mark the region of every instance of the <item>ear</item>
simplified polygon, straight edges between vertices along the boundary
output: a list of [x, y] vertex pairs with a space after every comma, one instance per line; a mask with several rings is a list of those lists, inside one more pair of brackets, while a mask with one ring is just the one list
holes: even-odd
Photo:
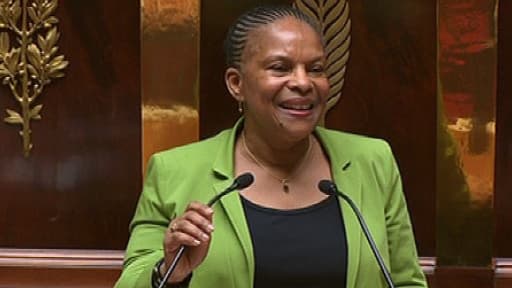
[[225, 80], [226, 86], [229, 92], [233, 98], [235, 98], [238, 102], [243, 101], [243, 97], [240, 93], [242, 84], [242, 76], [239, 70], [233, 67], [230, 67], [226, 69], [225, 74]]

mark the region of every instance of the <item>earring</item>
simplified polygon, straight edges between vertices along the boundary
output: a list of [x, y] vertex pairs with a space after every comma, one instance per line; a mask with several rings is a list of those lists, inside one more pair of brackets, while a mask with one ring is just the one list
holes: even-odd
[[240, 114], [243, 113], [243, 101], [238, 101], [238, 111]]

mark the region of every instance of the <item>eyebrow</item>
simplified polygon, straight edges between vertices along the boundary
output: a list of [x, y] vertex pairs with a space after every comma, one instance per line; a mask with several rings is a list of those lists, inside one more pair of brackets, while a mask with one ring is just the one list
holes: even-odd
[[[271, 55], [265, 58], [264, 58], [262, 62], [266, 63], [268, 62], [277, 61], [281, 60], [288, 61], [293, 58], [288, 56], [280, 54], [275, 54], [277, 55]], [[320, 55], [316, 57], [315, 57], [310, 61], [309, 62], [325, 61], [326, 59], [325, 55]]]

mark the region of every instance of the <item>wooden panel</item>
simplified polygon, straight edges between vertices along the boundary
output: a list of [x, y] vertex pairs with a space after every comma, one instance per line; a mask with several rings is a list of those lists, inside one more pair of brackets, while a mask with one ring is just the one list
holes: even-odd
[[496, 167], [495, 200], [494, 205], [496, 218], [495, 247], [495, 257], [512, 257], [512, 245], [510, 245], [510, 235], [512, 235], [512, 143], [512, 59], [511, 53], [512, 49], [512, 1], [499, 1], [498, 18], [498, 71], [497, 94], [497, 106]]
[[419, 262], [425, 275], [427, 279], [428, 285], [431, 288], [433, 288], [435, 275], [436, 263], [436, 259], [433, 257], [420, 257]]
[[[122, 268], [123, 251], [119, 250], [70, 250], [0, 249], [0, 288], [7, 287], [112, 287], [119, 276]], [[425, 257], [420, 259], [420, 264], [430, 283], [433, 280], [436, 262], [434, 258], [430, 257]]]
[[488, 267], [492, 261], [492, 243], [493, 231], [492, 206], [494, 185], [495, 141], [495, 87], [497, 62], [496, 57], [495, 11], [497, 2], [493, 0], [478, 0], [462, 5], [456, 0], [439, 0], [439, 57], [440, 101], [438, 114], [437, 169], [437, 242], [436, 257], [440, 266], [469, 266]]
[[494, 288], [494, 272], [492, 268], [461, 267], [452, 267], [446, 266], [444, 267], [437, 267], [435, 273], [434, 287], [441, 288], [463, 287], [466, 288]]
[[[443, 267], [440, 269], [436, 267], [437, 264], [435, 258], [424, 257], [420, 259], [420, 264], [427, 278], [428, 282], [430, 288], [453, 287], [482, 287], [505, 288], [512, 287], [512, 258], [501, 258], [495, 259], [494, 271], [494, 275], [488, 276], [493, 273], [491, 268], [476, 270], [472, 267]], [[477, 286], [482, 283], [483, 279], [487, 279], [483, 286]], [[491, 280], [488, 278], [494, 278]]]
[[101, 250], [46, 250], [12, 249], [0, 249], [0, 287], [99, 287], [112, 287], [119, 275], [122, 267], [123, 251]]
[[[57, 250], [47, 249], [0, 249], [0, 288], [7, 287], [112, 287], [121, 273], [124, 250], [67, 250], [61, 249]], [[478, 278], [478, 270], [476, 275], [471, 275], [476, 271], [472, 268], [442, 269], [436, 268], [436, 259], [432, 257], [421, 257], [419, 261], [422, 268], [427, 277], [430, 287], [471, 287], [469, 286], [441, 286], [443, 281], [447, 278], [457, 282], [466, 281], [469, 276]], [[497, 258], [495, 262], [495, 278], [496, 288], [512, 287], [512, 258]]]
[[32, 288], [39, 287], [66, 288], [70, 287], [79, 288], [111, 288], [120, 274], [120, 270], [110, 270], [90, 269], [86, 270], [76, 269], [44, 269], [22, 268], [1, 268], [0, 273], [0, 288]]
[[[0, 288], [17, 287], [112, 287], [121, 272], [123, 251], [95, 251], [65, 250], [60, 251], [52, 250], [0, 250]], [[512, 287], [512, 259], [501, 258], [496, 260], [495, 279], [494, 278], [495, 288], [503, 288]], [[435, 259], [430, 257], [424, 257], [419, 260], [431, 288], [444, 287], [437, 283], [436, 264]], [[453, 276], [452, 281], [460, 281], [475, 271], [460, 269], [455, 272], [445, 272], [444, 277]], [[443, 286], [447, 287], [463, 287], [461, 286]]]
[[507, 288], [512, 287], [512, 259], [508, 258], [498, 258], [495, 262], [495, 288]]
[[352, 37], [351, 54], [347, 69], [346, 80], [341, 101], [329, 112], [326, 123], [327, 127], [383, 138], [390, 142], [400, 167], [405, 191], [415, 230], [420, 256], [435, 256], [435, 168], [436, 122], [436, 1], [364, 0], [351, 1]]
[[119, 269], [122, 265], [124, 250], [85, 250], [53, 249], [10, 249], [0, 249], [0, 267], [20, 267], [36, 269], [38, 268], [53, 269], [59, 268], [78, 269]]
[[[20, 141], [16, 130], [13, 126], [0, 123], [0, 247], [35, 248], [90, 248], [119, 249], [124, 248], [128, 235], [128, 222], [132, 216], [141, 186], [140, 77], [139, 20], [140, 1], [111, 1], [90, 0], [86, 1], [59, 1], [59, 7], [56, 13], [60, 21], [60, 50], [70, 62], [66, 77], [48, 86], [39, 100], [43, 105], [42, 120], [33, 123], [33, 142], [35, 146], [31, 158], [23, 158]], [[0, 108], [3, 119], [4, 109], [15, 105], [3, 85], [0, 89]]]

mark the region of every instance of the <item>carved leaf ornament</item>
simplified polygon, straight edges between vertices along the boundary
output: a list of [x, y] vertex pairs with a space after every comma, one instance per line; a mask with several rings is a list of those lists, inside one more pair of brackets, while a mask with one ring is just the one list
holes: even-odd
[[0, 0], [0, 80], [2, 85], [8, 86], [12, 95], [20, 107], [20, 112], [12, 109], [6, 109], [7, 117], [3, 118], [6, 123], [22, 126], [19, 133], [23, 140], [23, 148], [25, 157], [29, 156], [32, 148], [31, 137], [30, 120], [41, 120], [42, 104], [34, 104], [37, 97], [41, 95], [44, 87], [54, 79], [64, 76], [63, 70], [70, 64], [65, 60], [63, 55], [56, 55], [58, 48], [57, 44], [60, 35], [56, 27], [58, 20], [53, 14], [58, 6], [58, 0]]
[[326, 71], [330, 85], [330, 92], [328, 98], [326, 112], [338, 102], [341, 97], [346, 71], [346, 67], [349, 57], [349, 49], [351, 40], [350, 31], [351, 30], [350, 11], [348, 1], [344, 0], [296, 0], [293, 5], [295, 7], [306, 13], [312, 18], [316, 20], [321, 28], [324, 38], [327, 57], [327, 64]]

